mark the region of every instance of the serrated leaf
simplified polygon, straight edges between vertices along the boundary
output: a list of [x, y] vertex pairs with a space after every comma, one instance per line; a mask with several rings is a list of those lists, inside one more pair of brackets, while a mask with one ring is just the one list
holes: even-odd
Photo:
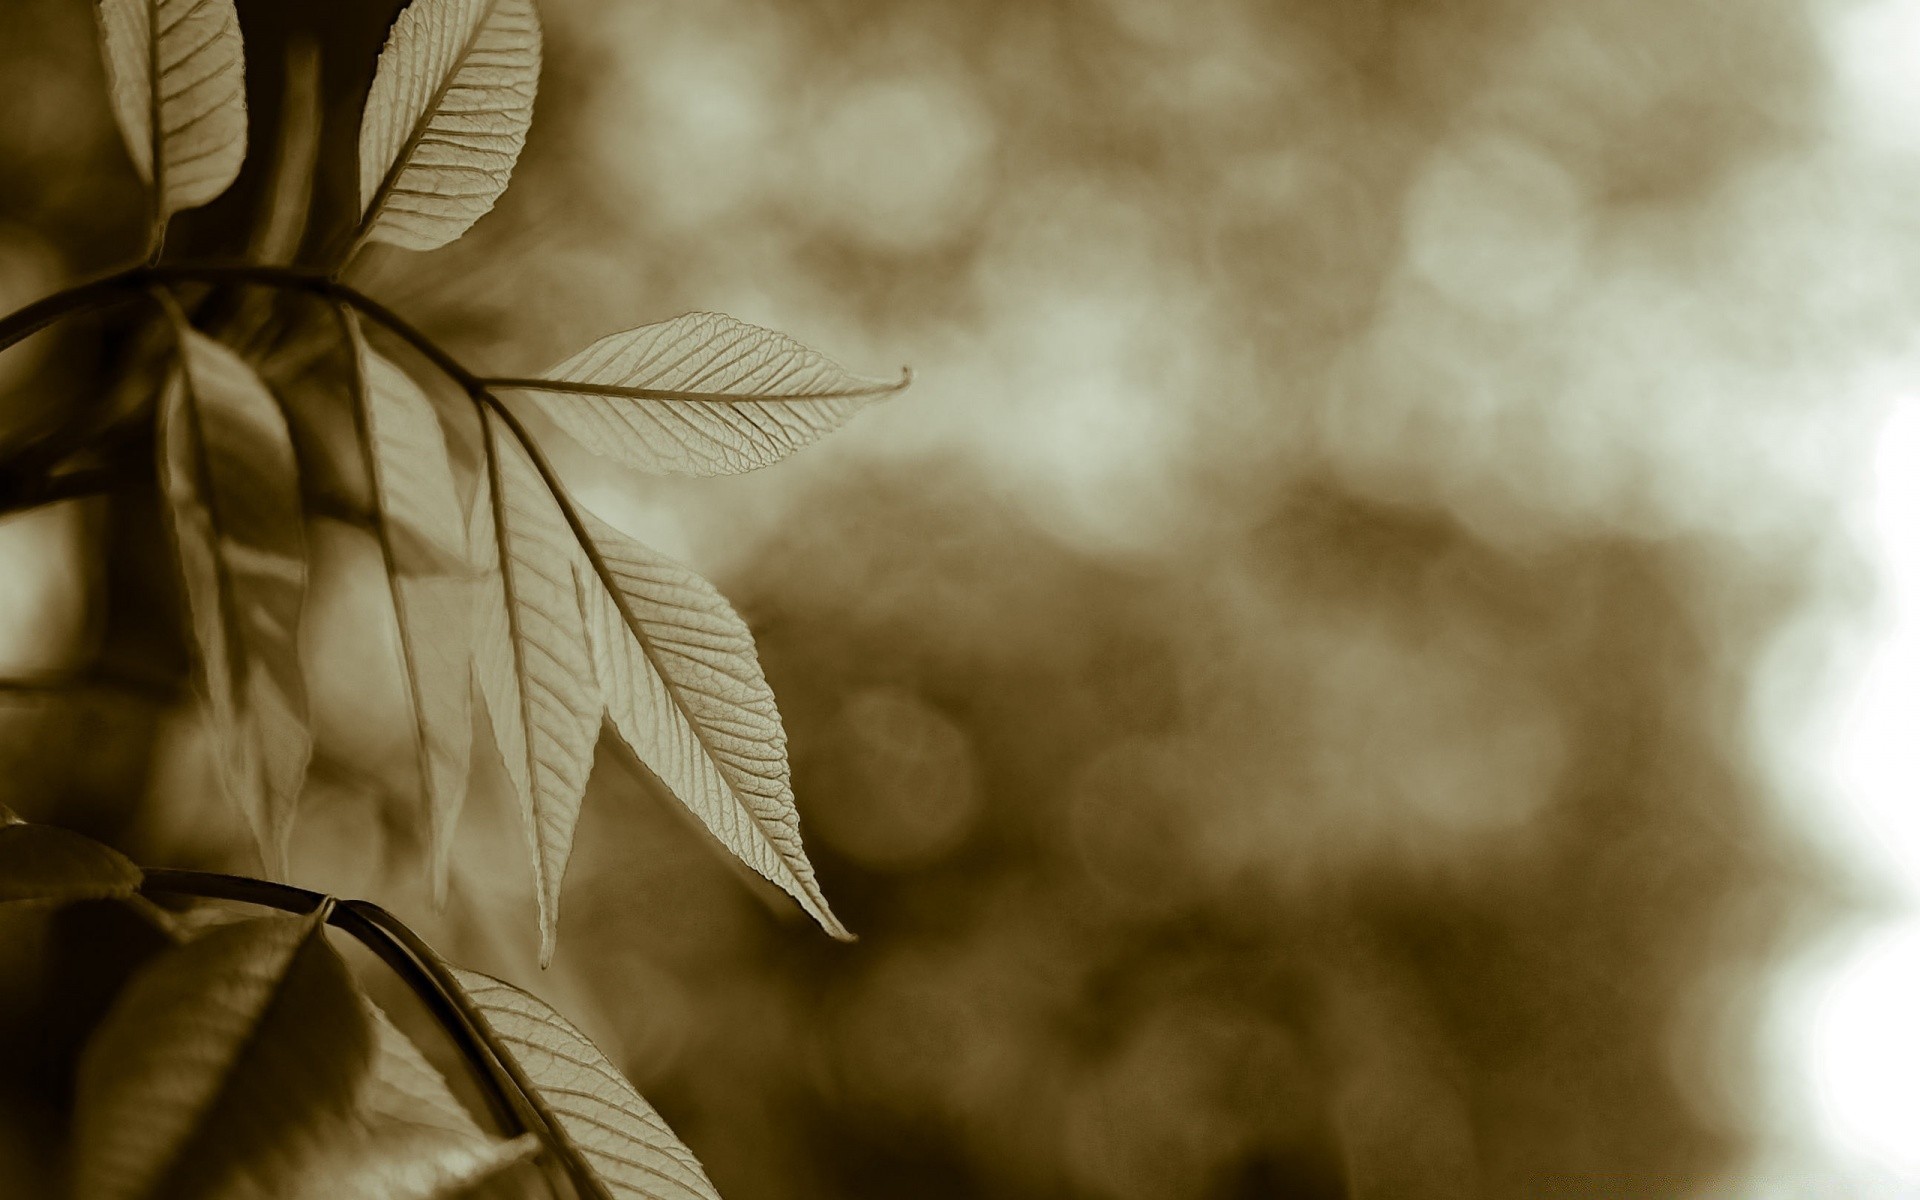
[[782, 722], [747, 627], [717, 590], [703, 578], [583, 511], [583, 521], [613, 586], [603, 587], [591, 563], [583, 564], [588, 629], [597, 683], [615, 729], [637, 757], [677, 796], [736, 857], [790, 894], [836, 938], [850, 936], [830, 910], [801, 842]]
[[116, 850], [77, 833], [53, 826], [26, 822], [0, 806], [0, 901], [36, 900], [60, 902], [131, 896], [138, 890], [143, 877], [140, 868]]
[[541, 57], [540, 29], [532, 0], [414, 0], [395, 22], [382, 51], [363, 114], [359, 140], [361, 218], [354, 242], [380, 241], [415, 250], [434, 249], [456, 239], [491, 208], [504, 191], [530, 125]]
[[374, 495], [375, 533], [381, 544], [398, 625], [403, 672], [415, 725], [416, 759], [427, 811], [430, 870], [435, 896], [444, 896], [454, 829], [465, 801], [471, 744], [470, 670], [472, 581], [466, 577], [466, 523], [444, 435], [431, 403], [412, 377], [368, 346], [355, 316], [345, 316], [357, 363], [356, 398], [360, 408]]
[[593, 666], [571, 562], [577, 552], [570, 527], [530, 458], [494, 413], [484, 414], [490, 476], [476, 499], [473, 542], [481, 571], [498, 575], [495, 586], [482, 587], [475, 622], [475, 664], [498, 749], [520, 802], [527, 831], [540, 915], [542, 965], [551, 960], [560, 890], [599, 731], [601, 708], [593, 687]]
[[158, 217], [206, 203], [225, 191], [237, 176], [245, 156], [247, 129], [243, 46], [234, 0], [100, 0], [98, 8], [112, 107], [137, 172], [153, 189]]
[[617, 1200], [719, 1200], [700, 1164], [633, 1086], [580, 1031], [542, 1000], [492, 977], [455, 967], [450, 969], [470, 1000], [538, 1093], [537, 1099]]
[[[541, 408], [585, 447], [647, 472], [698, 475], [740, 474], [775, 462], [841, 426], [862, 408], [907, 386], [907, 378], [891, 382], [859, 377], [785, 335], [712, 313], [692, 313], [668, 321], [606, 336], [545, 373], [534, 395]], [[524, 386], [533, 381], [515, 380], [500, 386]]]
[[296, 633], [304, 600], [307, 560], [295, 457], [285, 418], [264, 384], [232, 350], [186, 326], [176, 313], [181, 361], [160, 402], [160, 479], [180, 562], [209, 708], [211, 731], [224, 787], [246, 813], [270, 865], [282, 870], [311, 748]]
[[290, 1179], [322, 1129], [349, 1118], [370, 1060], [372, 1038], [347, 968], [324, 939], [321, 913], [305, 918], [275, 917], [227, 925], [162, 955], [132, 979], [93, 1035], [82, 1057], [78, 1080], [74, 1142], [74, 1179], [76, 1200], [141, 1200], [162, 1194], [174, 1197], [218, 1195], [243, 1179]]

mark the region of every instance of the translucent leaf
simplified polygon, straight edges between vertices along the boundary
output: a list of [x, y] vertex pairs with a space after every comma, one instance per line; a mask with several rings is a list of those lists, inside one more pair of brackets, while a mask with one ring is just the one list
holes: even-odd
[[70, 901], [131, 896], [143, 880], [140, 869], [116, 850], [74, 832], [52, 826], [21, 821], [13, 812], [0, 807], [0, 902], [22, 900]]
[[297, 651], [297, 632], [306, 584], [306, 552], [294, 454], [285, 418], [263, 383], [232, 350], [179, 323], [181, 362], [160, 402], [159, 471], [179, 558], [206, 690], [212, 735], [225, 788], [247, 814], [270, 865], [283, 865], [311, 749], [304, 688]]
[[234, 0], [100, 0], [98, 11], [112, 107], [137, 172], [153, 188], [159, 217], [206, 203], [225, 191], [237, 176], [246, 153], [247, 121], [242, 40]]
[[588, 514], [583, 515], [589, 534], [615, 585], [610, 592], [590, 572], [583, 582], [596, 678], [613, 725], [638, 758], [743, 862], [788, 892], [835, 937], [849, 936], [829, 909], [802, 846], [781, 719], [757, 658], [750, 630], [709, 582]]
[[540, 31], [532, 0], [415, 0], [395, 21], [381, 55], [362, 119], [359, 142], [361, 218], [355, 242], [382, 241], [412, 250], [434, 249], [456, 239], [493, 206], [506, 187], [530, 123], [540, 65]]
[[482, 588], [476, 617], [474, 662], [501, 757], [521, 803], [529, 839], [541, 925], [541, 962], [551, 961], [561, 884], [599, 732], [601, 707], [593, 687], [593, 667], [572, 565], [577, 549], [571, 530], [529, 457], [491, 411], [486, 420], [490, 480], [477, 497], [473, 544], [483, 572], [497, 573], [496, 586]]
[[[607, 336], [545, 373], [535, 392], [540, 407], [587, 448], [647, 472], [698, 475], [741, 473], [773, 463], [843, 425], [858, 410], [907, 386], [907, 378], [890, 382], [859, 377], [786, 336], [713, 313], [697, 313]], [[515, 380], [500, 386], [528, 386], [536, 381]]]
[[616, 1200], [717, 1200], [717, 1194], [696, 1159], [627, 1080], [580, 1031], [540, 999], [484, 974], [452, 967], [453, 975], [537, 1092], [537, 1098]]
[[293, 1179], [299, 1162], [328, 1125], [348, 1118], [370, 1060], [372, 1041], [353, 981], [325, 938], [319, 914], [306, 918], [275, 917], [226, 925], [160, 956], [127, 984], [81, 1056], [74, 1137], [74, 1189], [77, 1200], [139, 1200], [156, 1195], [185, 1196], [218, 1194], [238, 1179]]
[[457, 1135], [444, 1130], [397, 1122], [390, 1124], [348, 1126], [350, 1133], [330, 1137], [293, 1177], [274, 1180], [269, 1188], [253, 1180], [222, 1194], [221, 1200], [453, 1200], [469, 1196], [471, 1188], [532, 1157], [541, 1147], [532, 1134], [509, 1140]]
[[453, 831], [465, 801], [471, 745], [470, 657], [472, 581], [467, 578], [466, 521], [443, 432], [430, 401], [410, 376], [368, 346], [355, 317], [346, 319], [357, 360], [357, 387], [374, 490], [375, 529], [382, 548], [399, 629], [402, 665], [415, 726], [416, 757], [428, 814], [429, 850], [435, 894], [444, 895]]
[[483, 1131], [451, 1091], [446, 1080], [419, 1049], [371, 1000], [362, 1001], [375, 1035], [375, 1060], [360, 1105], [378, 1121], [404, 1121], [462, 1134], [479, 1135]]

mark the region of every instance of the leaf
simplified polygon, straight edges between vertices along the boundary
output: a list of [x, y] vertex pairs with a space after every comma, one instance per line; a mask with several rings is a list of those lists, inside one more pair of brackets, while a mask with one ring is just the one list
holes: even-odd
[[359, 141], [361, 215], [354, 246], [371, 239], [418, 251], [436, 248], [457, 239], [491, 208], [504, 191], [530, 125], [541, 55], [540, 29], [532, 0], [415, 0], [396, 20], [381, 54], [362, 118]]
[[247, 126], [243, 45], [234, 0], [100, 0], [98, 9], [112, 108], [138, 174], [153, 188], [155, 210], [161, 220], [178, 211], [204, 204], [224, 192], [237, 177], [246, 153]]
[[508, 1140], [456, 1135], [443, 1130], [397, 1122], [390, 1124], [349, 1126], [350, 1134], [330, 1138], [315, 1156], [306, 1160], [293, 1178], [274, 1181], [271, 1189], [249, 1186], [223, 1195], [222, 1200], [364, 1200], [464, 1200], [470, 1189], [529, 1159], [541, 1149], [538, 1139], [529, 1134]]
[[139, 868], [116, 850], [79, 834], [54, 826], [25, 822], [0, 805], [0, 902], [23, 900], [70, 901], [131, 896], [137, 891], [144, 876]]
[[164, 1192], [170, 1196], [214, 1195], [235, 1178], [291, 1178], [300, 1157], [329, 1124], [348, 1119], [370, 1060], [372, 1042], [354, 983], [323, 933], [324, 910], [306, 918], [273, 917], [220, 927], [157, 958], [128, 984], [86, 1046], [78, 1075], [74, 1179], [77, 1200], [139, 1200]]
[[617, 1200], [719, 1200], [699, 1163], [640, 1094], [583, 1034], [542, 1000], [490, 976], [454, 967], [450, 971], [537, 1093], [537, 1099]]
[[473, 541], [483, 572], [498, 574], [498, 586], [482, 589], [475, 625], [475, 665], [498, 749], [520, 801], [527, 830], [540, 914], [542, 966], [552, 958], [561, 884], [599, 732], [601, 709], [593, 690], [593, 666], [571, 562], [577, 551], [571, 529], [527, 453], [490, 410], [484, 415], [489, 479], [477, 497]]
[[295, 812], [312, 746], [296, 640], [306, 583], [306, 552], [294, 452], [285, 418], [263, 383], [232, 350], [188, 327], [175, 311], [182, 361], [159, 403], [160, 474], [197, 643], [223, 785], [246, 813], [269, 863], [283, 871]]
[[443, 432], [430, 401], [410, 375], [369, 348], [356, 318], [350, 312], [344, 317], [356, 358], [356, 395], [374, 490], [375, 533], [381, 545], [397, 619], [404, 677], [414, 721], [416, 756], [428, 817], [429, 858], [435, 898], [444, 898], [454, 829], [465, 801], [471, 745], [471, 582], [467, 577], [466, 521]]
[[583, 521], [613, 586], [605, 587], [592, 575], [583, 583], [596, 679], [614, 727], [636, 756], [743, 862], [788, 892], [835, 937], [851, 936], [830, 911], [801, 842], [781, 718], [760, 666], [750, 630], [707, 580], [583, 512]]
[[361, 1103], [363, 1108], [379, 1121], [400, 1120], [457, 1133], [479, 1135], [482, 1131], [464, 1105], [456, 1099], [443, 1076], [404, 1032], [373, 1002], [363, 999], [363, 1007], [375, 1034], [375, 1059]]
[[[439, 1181], [440, 1191], [431, 1194], [457, 1194], [461, 1200], [502, 1200], [546, 1193], [515, 1186], [512, 1168], [524, 1162], [541, 1147], [532, 1134], [508, 1141], [485, 1133], [464, 1105], [456, 1099], [442, 1074], [378, 1006], [369, 1001], [365, 1005], [376, 1035], [376, 1058], [361, 1107], [374, 1129], [410, 1126], [415, 1160], [460, 1162], [463, 1142], [473, 1173], [463, 1178]], [[385, 1158], [376, 1145], [369, 1156], [377, 1163]], [[369, 1200], [383, 1200], [385, 1192], [372, 1191]], [[491, 1151], [475, 1153], [490, 1144]]]
[[[906, 388], [910, 378], [889, 382], [860, 377], [784, 335], [711, 313], [695, 313], [605, 337], [548, 371], [534, 389], [539, 407], [587, 448], [647, 472], [698, 475], [736, 474], [772, 464], [839, 427], [864, 406]], [[511, 380], [497, 386], [526, 387], [537, 381]]]

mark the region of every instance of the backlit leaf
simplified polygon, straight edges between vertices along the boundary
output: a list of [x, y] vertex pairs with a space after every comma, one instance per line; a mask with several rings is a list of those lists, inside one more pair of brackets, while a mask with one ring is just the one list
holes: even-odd
[[[892, 382], [859, 377], [786, 336], [714, 313], [695, 313], [605, 337], [545, 373], [534, 395], [541, 408], [587, 448], [647, 472], [704, 475], [740, 473], [771, 464], [836, 429], [864, 406], [904, 389], [907, 378]], [[529, 386], [533, 381], [517, 380], [500, 386]]]
[[498, 575], [493, 585], [481, 589], [475, 623], [474, 666], [482, 687], [498, 749], [520, 801], [529, 838], [541, 923], [541, 961], [551, 960], [560, 891], [600, 726], [601, 707], [593, 688], [593, 667], [572, 564], [577, 551], [570, 527], [525, 451], [491, 411], [485, 415], [490, 477], [477, 499], [473, 530], [476, 558], [484, 573]]
[[589, 564], [583, 581], [595, 675], [613, 725], [638, 758], [743, 862], [788, 892], [835, 937], [849, 936], [829, 909], [801, 843], [782, 723], [747, 626], [708, 581], [588, 514], [583, 515], [590, 537], [614, 584], [602, 587]]
[[153, 188], [159, 217], [206, 203], [225, 191], [237, 176], [246, 152], [247, 120], [242, 40], [234, 0], [100, 0], [98, 11], [112, 107], [136, 170]]
[[77, 833], [53, 826], [26, 822], [0, 806], [0, 901], [30, 900], [67, 901], [130, 896], [138, 889], [143, 876], [139, 868], [116, 850]]
[[699, 1163], [634, 1087], [578, 1029], [538, 998], [482, 973], [452, 967], [453, 974], [493, 1032], [534, 1087], [538, 1099], [616, 1200], [717, 1200], [717, 1194]]
[[159, 404], [159, 474], [179, 558], [207, 695], [212, 737], [224, 787], [246, 812], [269, 864], [282, 868], [312, 745], [296, 639], [306, 584], [306, 551], [294, 453], [285, 418], [263, 383], [233, 351], [187, 326], [175, 313], [182, 359]]
[[381, 55], [362, 119], [359, 142], [361, 217], [354, 244], [378, 240], [412, 250], [433, 249], [456, 239], [492, 207], [506, 187], [529, 128], [540, 65], [541, 35], [532, 0], [415, 0], [396, 19]]
[[369, 1064], [373, 1044], [353, 980], [324, 937], [320, 914], [305, 918], [274, 917], [222, 926], [155, 959], [128, 984], [87, 1045], [79, 1071], [74, 1142], [74, 1189], [77, 1200], [140, 1200], [155, 1196], [222, 1195], [239, 1180], [289, 1178], [328, 1125], [348, 1119]]
[[472, 582], [467, 576], [466, 523], [444, 435], [431, 403], [412, 377], [368, 346], [355, 317], [345, 318], [357, 360], [357, 393], [374, 491], [375, 534], [381, 545], [398, 624], [403, 671], [415, 726], [416, 759], [427, 809], [431, 872], [436, 896], [444, 894], [453, 831], [465, 800], [471, 743], [470, 671]]
[[375, 1036], [375, 1058], [361, 1102], [364, 1109], [380, 1121], [404, 1121], [462, 1134], [479, 1135], [482, 1131], [464, 1105], [456, 1099], [443, 1076], [404, 1032], [376, 1005], [368, 1000], [362, 1002]]

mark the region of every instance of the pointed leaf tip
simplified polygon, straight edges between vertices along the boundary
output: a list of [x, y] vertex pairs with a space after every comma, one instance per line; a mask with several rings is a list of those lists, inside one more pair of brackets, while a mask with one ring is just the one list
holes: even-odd
[[573, 576], [573, 533], [546, 483], [510, 429], [489, 411], [484, 422], [490, 476], [477, 495], [473, 521], [476, 561], [493, 580], [476, 599], [474, 670], [479, 679], [498, 750], [522, 809], [540, 910], [542, 966], [552, 959], [562, 882], [600, 728], [601, 710], [593, 689], [593, 671], [581, 601]]
[[851, 935], [831, 911], [802, 845], [782, 722], [747, 626], [709, 581], [582, 510], [594, 554], [579, 563], [595, 677], [609, 718], [627, 746], [733, 855], [792, 896], [833, 937], [850, 941]]

